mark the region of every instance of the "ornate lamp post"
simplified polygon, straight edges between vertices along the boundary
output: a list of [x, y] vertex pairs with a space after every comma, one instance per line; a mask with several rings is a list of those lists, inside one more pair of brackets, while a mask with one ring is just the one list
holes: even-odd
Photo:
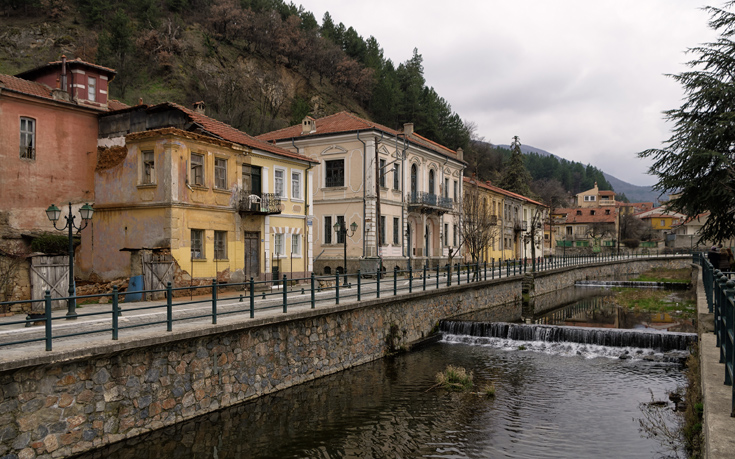
[[56, 222], [60, 219], [61, 210], [53, 204], [46, 210], [47, 216], [57, 230], [62, 231], [68, 229], [68, 240], [69, 244], [68, 248], [69, 256], [69, 289], [68, 310], [66, 316], [68, 320], [77, 319], [76, 306], [74, 280], [74, 271], [73, 273], [74, 264], [73, 230], [76, 229], [77, 233], [86, 228], [95, 210], [88, 204], [83, 205], [79, 212], [82, 219], [81, 227], [74, 224], [75, 217], [72, 213], [71, 203], [69, 203], [69, 215], [65, 216], [66, 222], [65, 226], [61, 228], [57, 227]]
[[344, 286], [348, 286], [347, 275], [347, 258], [346, 254], [347, 242], [347, 237], [352, 237], [356, 231], [358, 226], [356, 222], [351, 223], [349, 235], [346, 225], [339, 222], [338, 220], [333, 226], [334, 230], [340, 235], [343, 240], [344, 248]]

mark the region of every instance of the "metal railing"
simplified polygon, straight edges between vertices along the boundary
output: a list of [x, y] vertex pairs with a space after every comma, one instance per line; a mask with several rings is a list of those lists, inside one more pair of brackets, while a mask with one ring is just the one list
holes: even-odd
[[407, 194], [408, 206], [426, 206], [439, 208], [448, 210], [452, 210], [454, 205], [454, 200], [451, 198], [438, 195], [426, 192], [411, 192]]
[[[394, 267], [391, 280], [389, 272], [357, 272], [346, 275], [342, 274], [290, 278], [286, 275], [270, 280], [220, 284], [215, 280], [205, 285], [182, 287], [173, 287], [170, 282], [165, 289], [129, 292], [144, 295], [163, 293], [166, 300], [123, 303], [125, 293], [113, 287], [112, 292], [70, 297], [52, 297], [48, 290], [43, 299], [0, 302], [0, 310], [8, 310], [22, 304], [31, 304], [31, 308], [38, 313], [23, 319], [0, 319], [0, 331], [6, 331], [8, 327], [27, 326], [20, 339], [14, 339], [11, 333], [0, 334], [0, 348], [36, 342], [44, 342], [46, 351], [52, 351], [54, 340], [91, 334], [110, 333], [112, 340], [117, 340], [120, 332], [143, 327], [165, 326], [167, 332], [172, 332], [174, 323], [205, 319], [216, 325], [218, 318], [234, 316], [255, 318], [256, 313], [273, 310], [288, 312], [289, 308], [327, 306], [349, 300], [360, 300], [445, 288], [453, 286], [518, 276], [532, 272], [642, 258], [635, 254], [616, 255], [610, 253], [559, 257], [494, 260], [478, 263], [446, 265], [442, 267], [400, 270]], [[66, 301], [73, 297], [80, 304], [76, 321], [69, 323], [61, 311], [52, 312], [52, 301]], [[92, 302], [97, 310], [85, 313], [84, 303]], [[124, 314], [127, 319], [122, 323], [118, 317]], [[664, 258], [678, 255], [659, 255]], [[40, 324], [44, 327], [31, 327]]]
[[702, 278], [709, 312], [714, 315], [714, 332], [716, 336], [716, 345], [720, 350], [720, 356], [719, 363], [725, 364], [724, 384], [731, 386], [731, 416], [735, 417], [735, 364], [735, 279], [735, 272], [717, 270], [703, 253], [695, 254], [695, 260], [702, 268]]
[[281, 196], [274, 193], [253, 193], [245, 191], [241, 191], [238, 206], [238, 211], [241, 213], [270, 214], [276, 214], [281, 213], [283, 208]]

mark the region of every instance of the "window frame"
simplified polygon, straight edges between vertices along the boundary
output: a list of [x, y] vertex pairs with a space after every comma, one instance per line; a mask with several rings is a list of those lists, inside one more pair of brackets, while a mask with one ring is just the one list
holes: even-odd
[[96, 78], [92, 77], [93, 76], [88, 76], [87, 87], [87, 92], [88, 100], [92, 102], [97, 102], [97, 84]]
[[[274, 233], [273, 244], [273, 252], [274, 256], [278, 258], [285, 257], [285, 233]], [[279, 253], [279, 247], [281, 250]]]
[[[190, 231], [190, 242], [191, 260], [206, 260], [205, 246], [206, 236], [204, 229], [200, 229], [192, 228]], [[197, 247], [199, 250], [195, 250]]]
[[[21, 116], [19, 122], [19, 156], [21, 159], [34, 160], [36, 159], [36, 143], [37, 121], [35, 118]], [[30, 137], [30, 144], [27, 142]], [[28, 124], [30, 124], [31, 128], [28, 128]], [[24, 122], [26, 126], [24, 130]]]
[[297, 233], [292, 233], [291, 236], [291, 256], [301, 256], [301, 235]]
[[227, 231], [220, 231], [214, 230], [214, 260], [228, 260], [227, 247]]
[[323, 244], [332, 244], [333, 238], [332, 215], [327, 215], [329, 216], [324, 216], [324, 225]]
[[[192, 152], [190, 155], [190, 163], [189, 172], [190, 174], [189, 179], [192, 186], [202, 187], [206, 187], [206, 177], [205, 173], [206, 169], [205, 160], [205, 155], [200, 153], [196, 153]], [[201, 158], [201, 164], [198, 159], [195, 163], [195, 158]], [[197, 178], [201, 178], [201, 182], [197, 182]], [[196, 173], [199, 169], [202, 173]]]
[[[303, 200], [303, 194], [301, 189], [303, 181], [303, 173], [301, 170], [297, 170], [291, 169], [291, 199], [301, 201]], [[297, 180], [293, 179], [297, 176]]]
[[395, 164], [394, 162], [393, 175], [394, 175], [393, 180], [393, 190], [398, 191], [400, 191], [400, 164], [396, 162]]
[[156, 185], [155, 168], [155, 151], [152, 149], [148, 150], [140, 150], [140, 185]]
[[228, 159], [220, 156], [214, 156], [214, 188], [220, 190], [227, 190], [228, 188], [227, 172], [228, 166]]
[[325, 160], [324, 173], [324, 184], [325, 188], [338, 188], [345, 187], [345, 159], [341, 158], [342, 159]]
[[[286, 168], [275, 166], [273, 172], [273, 193], [283, 199], [288, 199], [288, 194], [286, 178]], [[278, 175], [280, 172], [282, 175], [280, 179], [281, 184], [281, 188], [280, 193], [278, 189], [278, 184], [279, 180]]]
[[397, 217], [393, 217], [393, 244], [397, 246], [398, 245], [400, 244], [400, 219]]
[[378, 170], [379, 176], [379, 186], [382, 188], [386, 188], [386, 176], [385, 178], [386, 173], [385, 168], [387, 163], [386, 159], [379, 159], [379, 166]]

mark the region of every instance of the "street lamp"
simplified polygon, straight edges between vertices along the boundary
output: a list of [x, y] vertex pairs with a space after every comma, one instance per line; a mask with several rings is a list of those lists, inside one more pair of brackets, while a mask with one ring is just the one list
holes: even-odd
[[68, 320], [77, 319], [74, 281], [74, 272], [73, 274], [74, 263], [73, 230], [76, 229], [78, 234], [82, 230], [87, 227], [88, 223], [92, 218], [94, 210], [88, 203], [80, 208], [79, 212], [83, 222], [81, 226], [75, 226], [74, 221], [75, 217], [72, 213], [72, 206], [69, 202], [69, 215], [65, 216], [66, 222], [65, 226], [61, 228], [57, 227], [56, 222], [60, 219], [61, 210], [53, 204], [46, 210], [47, 216], [57, 230], [62, 231], [68, 229], [68, 238], [69, 244], [68, 248], [69, 254], [69, 289], [68, 310], [66, 316]]
[[350, 226], [350, 230], [349, 235], [346, 225], [338, 221], [333, 225], [334, 230], [339, 234], [343, 240], [344, 248], [344, 286], [348, 286], [347, 275], [347, 258], [346, 254], [347, 244], [347, 237], [352, 237], [357, 229], [357, 223], [353, 222]]

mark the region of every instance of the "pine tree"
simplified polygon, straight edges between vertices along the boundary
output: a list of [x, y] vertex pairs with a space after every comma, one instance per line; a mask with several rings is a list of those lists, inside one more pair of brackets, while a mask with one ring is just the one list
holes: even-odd
[[524, 159], [521, 150], [521, 144], [518, 136], [514, 136], [511, 145], [511, 156], [508, 162], [504, 167], [503, 175], [499, 184], [500, 188], [528, 197], [531, 193], [530, 189], [531, 177], [524, 164]]
[[[735, 237], [735, 111], [732, 104], [735, 99], [735, 83], [732, 71], [735, 66], [735, 14], [727, 10], [713, 7], [705, 7], [710, 14], [709, 26], [721, 33], [717, 41], [689, 49], [690, 53], [698, 56], [687, 64], [692, 70], [671, 76], [684, 87], [686, 99], [679, 108], [665, 112], [665, 118], [673, 123], [673, 133], [662, 149], [650, 149], [640, 153], [640, 157], [649, 157], [655, 160], [649, 171], [658, 177], [658, 182], [653, 188], [663, 193], [676, 193], [676, 197], [669, 202], [669, 208], [692, 217], [708, 210], [711, 214], [701, 231], [702, 240], [719, 241]], [[725, 8], [732, 8], [735, 2], [726, 3]]]

